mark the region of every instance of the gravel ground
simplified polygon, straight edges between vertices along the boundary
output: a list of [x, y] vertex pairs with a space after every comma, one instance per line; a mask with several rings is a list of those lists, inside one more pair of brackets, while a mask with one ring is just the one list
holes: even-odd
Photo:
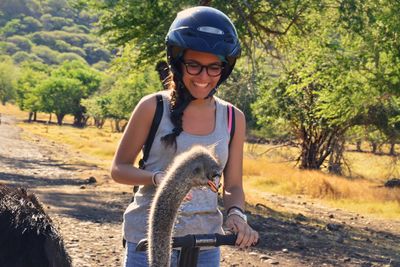
[[[92, 266], [121, 266], [123, 255], [121, 232], [122, 214], [130, 199], [130, 188], [112, 182], [106, 171], [92, 165], [83, 163], [77, 164], [70, 162], [85, 162], [70, 159], [82, 158], [83, 155], [70, 151], [68, 147], [44, 140], [26, 133], [21, 137], [22, 130], [16, 126], [15, 118], [3, 114], [0, 126], [0, 183], [24, 187], [35, 193], [44, 204], [46, 211], [54, 221], [63, 236], [66, 247], [75, 267]], [[380, 220], [325, 207], [301, 197], [291, 198], [266, 193], [262, 193], [266, 201], [282, 208], [287, 212], [279, 212], [262, 204], [249, 208], [249, 222], [260, 232], [261, 242], [258, 247], [243, 251], [229, 247], [223, 248], [221, 266], [328, 266], [400, 266], [400, 220]], [[88, 183], [88, 177], [96, 177], [97, 183]]]

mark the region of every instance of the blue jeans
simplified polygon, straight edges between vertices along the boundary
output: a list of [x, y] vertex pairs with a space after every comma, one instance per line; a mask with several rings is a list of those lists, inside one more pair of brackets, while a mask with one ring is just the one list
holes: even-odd
[[[146, 252], [135, 252], [136, 244], [134, 243], [126, 242], [126, 248], [123, 266], [126, 267], [148, 267], [148, 260]], [[220, 248], [211, 248], [213, 249], [201, 250], [198, 257], [198, 262], [197, 267], [220, 267]], [[171, 267], [175, 267], [178, 266], [178, 262], [180, 250], [173, 250], [171, 258]]]

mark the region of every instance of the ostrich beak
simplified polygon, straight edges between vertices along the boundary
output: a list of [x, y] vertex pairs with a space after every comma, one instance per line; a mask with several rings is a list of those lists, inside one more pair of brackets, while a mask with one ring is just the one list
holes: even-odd
[[219, 192], [218, 191], [218, 188], [217, 187], [213, 181], [209, 180], [208, 183], [209, 186], [212, 192], [213, 191], [215, 193]]
[[213, 177], [209, 178], [209, 181], [207, 183], [211, 190], [212, 191], [215, 193], [219, 192], [218, 191], [218, 187], [215, 183], [214, 181], [217, 177], [221, 177], [221, 175], [220, 174], [217, 174], [213, 175]]

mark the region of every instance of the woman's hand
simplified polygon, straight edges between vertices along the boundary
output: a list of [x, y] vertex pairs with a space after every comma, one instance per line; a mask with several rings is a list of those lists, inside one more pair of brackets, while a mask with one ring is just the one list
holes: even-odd
[[250, 246], [255, 245], [258, 241], [259, 237], [258, 232], [254, 230], [249, 226], [245, 220], [238, 215], [234, 214], [230, 214], [232, 215], [229, 215], [226, 221], [226, 227], [232, 231], [237, 234], [237, 238], [236, 245], [243, 249], [245, 248], [249, 248]]

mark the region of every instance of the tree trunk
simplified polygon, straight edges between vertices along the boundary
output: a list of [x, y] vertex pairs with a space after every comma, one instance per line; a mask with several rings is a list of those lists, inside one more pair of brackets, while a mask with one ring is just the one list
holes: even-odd
[[120, 120], [118, 119], [116, 119], [115, 122], [115, 129], [117, 132], [121, 132], [120, 124]]
[[374, 154], [376, 154], [378, 145], [377, 144], [376, 142], [371, 142], [371, 152]]
[[[300, 169], [320, 169], [326, 160], [330, 155], [332, 158], [332, 169], [341, 170], [342, 156], [344, 149], [344, 134], [347, 128], [336, 128], [313, 126], [302, 126], [298, 132], [298, 137], [301, 141]], [[335, 155], [331, 156], [332, 152]]]
[[94, 123], [97, 128], [100, 129], [102, 128], [105, 122], [105, 119], [103, 118], [94, 118]]
[[358, 152], [362, 152], [362, 150], [361, 146], [362, 142], [361, 141], [357, 141], [356, 144], [356, 151]]
[[31, 122], [33, 117], [34, 112], [33, 114], [33, 112], [29, 112], [28, 121], [29, 122]]
[[395, 142], [391, 142], [390, 144], [390, 148], [389, 155], [394, 156], [396, 155], [395, 146], [396, 145]]
[[63, 117], [64, 119], [65, 114], [56, 114], [57, 118], [57, 124], [61, 126], [63, 122]]
[[50, 113], [49, 116], [48, 123], [50, 124], [52, 120], [52, 113]]
[[342, 174], [342, 166], [343, 154], [345, 147], [345, 137], [341, 137], [336, 140], [335, 141], [333, 147], [332, 152], [329, 158], [328, 172], [340, 175]]

